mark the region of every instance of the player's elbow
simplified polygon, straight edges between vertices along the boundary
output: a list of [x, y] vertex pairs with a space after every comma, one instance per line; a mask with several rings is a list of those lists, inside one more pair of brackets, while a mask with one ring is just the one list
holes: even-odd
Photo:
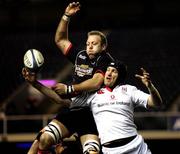
[[60, 32], [56, 32], [55, 37], [55, 43], [57, 44], [58, 43], [66, 37], [66, 35], [64, 33]]
[[149, 107], [157, 109], [161, 109], [163, 105], [163, 101], [162, 101], [161, 97], [153, 98], [150, 97], [148, 101], [148, 105]]
[[55, 37], [55, 43], [60, 49], [62, 42], [61, 44], [61, 39], [59, 37]]

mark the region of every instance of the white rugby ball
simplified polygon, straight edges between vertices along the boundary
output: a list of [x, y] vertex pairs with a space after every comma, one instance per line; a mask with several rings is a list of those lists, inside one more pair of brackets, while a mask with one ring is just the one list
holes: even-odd
[[33, 72], [39, 71], [39, 69], [43, 66], [44, 62], [44, 58], [42, 54], [39, 50], [35, 49], [30, 49], [27, 51], [26, 52], [24, 56], [24, 66], [30, 70], [31, 71], [35, 71]]

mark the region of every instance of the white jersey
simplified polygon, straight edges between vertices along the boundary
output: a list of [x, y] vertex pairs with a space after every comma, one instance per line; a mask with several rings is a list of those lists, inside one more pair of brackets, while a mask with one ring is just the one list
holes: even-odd
[[137, 131], [136, 126], [134, 122], [134, 108], [137, 106], [142, 106], [146, 108], [149, 95], [149, 94], [143, 92], [143, 91], [139, 90], [135, 87], [130, 85], [123, 85], [119, 86], [118, 84], [113, 90], [113, 91], [109, 88], [108, 87], [102, 88], [97, 92], [89, 98], [88, 102], [91, 107], [93, 114], [97, 127], [99, 134], [100, 139], [102, 144], [118, 139], [133, 136], [137, 134]]

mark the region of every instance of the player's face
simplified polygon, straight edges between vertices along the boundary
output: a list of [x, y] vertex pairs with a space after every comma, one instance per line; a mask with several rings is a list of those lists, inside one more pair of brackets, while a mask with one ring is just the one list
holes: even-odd
[[114, 86], [115, 83], [118, 77], [118, 72], [116, 68], [109, 66], [106, 71], [105, 75], [104, 82], [105, 85], [110, 87]]
[[104, 49], [105, 51], [105, 46], [101, 44], [101, 37], [98, 35], [89, 35], [86, 43], [86, 50], [89, 57], [91, 59], [95, 58], [95, 56], [99, 53], [101, 53]]

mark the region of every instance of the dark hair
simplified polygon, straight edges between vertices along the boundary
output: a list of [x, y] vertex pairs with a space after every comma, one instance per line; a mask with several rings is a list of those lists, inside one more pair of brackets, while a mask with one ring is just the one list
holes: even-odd
[[116, 84], [119, 84], [124, 83], [125, 79], [127, 75], [127, 67], [124, 63], [124, 62], [117, 60], [115, 60], [111, 62], [110, 63], [108, 66], [109, 67], [110, 66], [116, 68], [118, 72], [118, 77], [116, 81]]
[[88, 31], [88, 36], [93, 35], [97, 35], [101, 37], [101, 42], [102, 46], [104, 43], [107, 48], [108, 42], [107, 44], [107, 39], [104, 33], [103, 33], [99, 31], [94, 30], [89, 32]]

